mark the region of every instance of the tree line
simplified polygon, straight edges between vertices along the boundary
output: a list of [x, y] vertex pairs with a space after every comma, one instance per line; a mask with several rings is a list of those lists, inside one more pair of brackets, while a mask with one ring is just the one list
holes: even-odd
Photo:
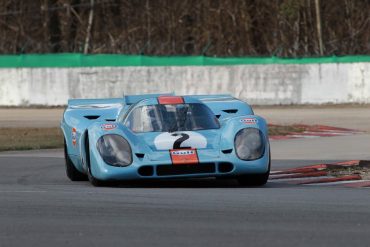
[[0, 0], [0, 54], [51, 53], [73, 52], [94, 54], [106, 53], [160, 55], [196, 55], [219, 56], [268, 56], [291, 57], [370, 54], [370, 0], [364, 0], [34, 0], [30, 1], [14, 0]]

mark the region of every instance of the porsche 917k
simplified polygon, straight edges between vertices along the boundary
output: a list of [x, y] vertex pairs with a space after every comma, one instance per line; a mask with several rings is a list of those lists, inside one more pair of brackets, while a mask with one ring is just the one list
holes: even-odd
[[243, 185], [261, 186], [267, 182], [270, 170], [270, 148], [266, 121], [261, 117], [254, 115], [252, 108], [246, 103], [228, 95], [207, 95], [177, 96], [170, 94], [152, 95], [134, 95], [111, 99], [77, 99], [69, 100], [61, 122], [61, 127], [64, 135], [65, 145], [66, 172], [71, 181], [88, 180], [95, 186], [100, 186], [106, 181], [146, 179], [188, 178], [203, 177], [221, 177], [236, 178]]

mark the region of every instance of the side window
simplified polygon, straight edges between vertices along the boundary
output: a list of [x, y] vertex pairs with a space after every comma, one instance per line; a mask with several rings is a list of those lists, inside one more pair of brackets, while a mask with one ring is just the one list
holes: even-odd
[[125, 125], [133, 131], [136, 132], [143, 132], [160, 131], [162, 128], [162, 124], [160, 120], [158, 109], [154, 106], [148, 105], [150, 106], [146, 106], [138, 107], [132, 110], [132, 111], [129, 115], [126, 120]]
[[139, 132], [140, 131], [142, 126], [141, 127], [140, 121], [141, 123], [141, 107], [140, 107], [133, 109], [129, 114], [129, 115], [126, 120], [125, 125], [130, 129], [135, 132]]

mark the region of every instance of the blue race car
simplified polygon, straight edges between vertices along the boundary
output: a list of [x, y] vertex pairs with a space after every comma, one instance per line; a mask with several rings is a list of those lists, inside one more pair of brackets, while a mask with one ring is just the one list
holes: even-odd
[[61, 127], [64, 135], [65, 147], [66, 173], [70, 180], [75, 181], [88, 180], [95, 186], [102, 186], [108, 181], [144, 179], [189, 178], [202, 177], [223, 177], [236, 178], [243, 185], [260, 186], [265, 184], [269, 178], [271, 160], [267, 125], [264, 119], [254, 114], [252, 108], [246, 103], [228, 95], [206, 95], [176, 96], [172, 94], [133, 95], [112, 99], [77, 99], [69, 100], [61, 122]]

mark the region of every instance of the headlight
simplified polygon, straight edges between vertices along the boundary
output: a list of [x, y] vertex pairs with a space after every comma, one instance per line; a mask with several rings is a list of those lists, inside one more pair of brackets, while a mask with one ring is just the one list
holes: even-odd
[[236, 153], [238, 157], [239, 158], [243, 160], [255, 160], [260, 158], [263, 156], [265, 148], [264, 142], [264, 138], [262, 133], [259, 129], [253, 128], [244, 128], [237, 133], [235, 137], [235, 141], [234, 141]]
[[97, 148], [99, 152], [105, 163], [114, 166], [129, 166], [132, 162], [132, 153], [131, 148], [129, 144], [126, 139], [125, 139], [119, 135], [114, 134], [105, 135], [100, 137], [97, 143]]

